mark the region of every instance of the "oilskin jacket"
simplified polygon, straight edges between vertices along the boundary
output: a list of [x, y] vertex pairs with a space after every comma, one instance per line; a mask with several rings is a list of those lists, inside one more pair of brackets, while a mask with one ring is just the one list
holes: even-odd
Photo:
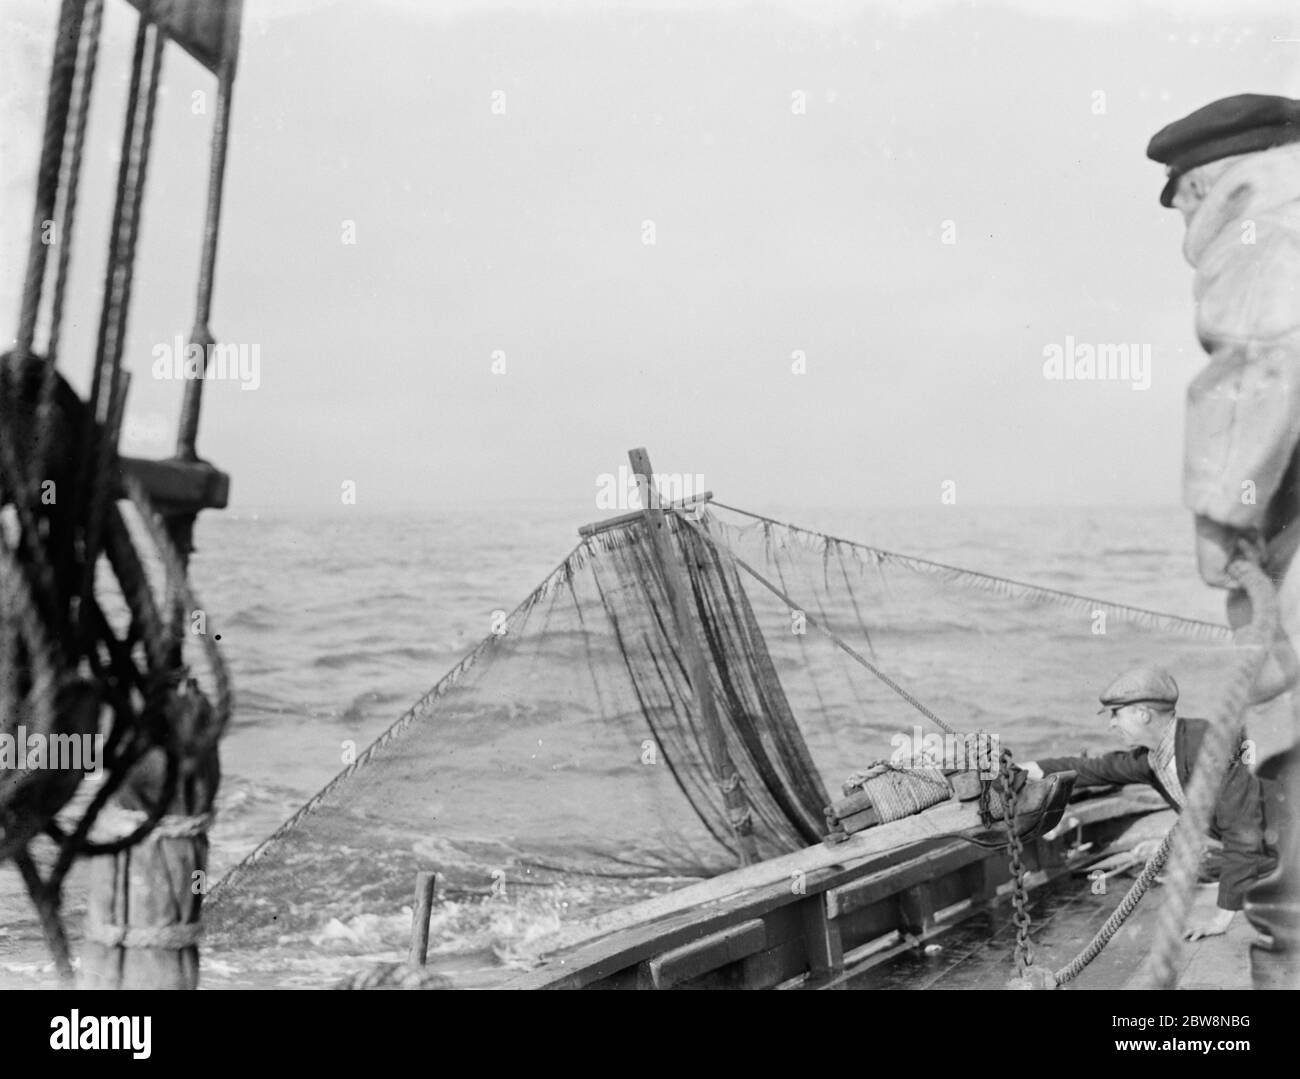
[[[1255, 776], [1246, 764], [1235, 760], [1230, 766], [1211, 818], [1210, 836], [1222, 842], [1222, 868], [1219, 880], [1218, 907], [1228, 910], [1241, 910], [1247, 889], [1276, 868], [1276, 852], [1266, 841], [1265, 801], [1264, 781]], [[1043, 772], [1076, 771], [1076, 788], [1140, 783], [1154, 787], [1175, 810], [1181, 807], [1160, 782], [1148, 758], [1148, 750], [1144, 748], [1117, 751], [1095, 756], [1043, 759], [1037, 762]], [[1177, 717], [1175, 733], [1175, 764], [1185, 792], [1189, 787], [1194, 763], [1209, 725], [1205, 720]]]
[[1196, 514], [1241, 531], [1257, 530], [1268, 540], [1295, 518], [1293, 461], [1300, 438], [1300, 143], [1246, 156], [1222, 173], [1188, 222], [1184, 245], [1185, 258], [1195, 268], [1196, 330], [1210, 361], [1190, 385], [1187, 395], [1183, 502]]

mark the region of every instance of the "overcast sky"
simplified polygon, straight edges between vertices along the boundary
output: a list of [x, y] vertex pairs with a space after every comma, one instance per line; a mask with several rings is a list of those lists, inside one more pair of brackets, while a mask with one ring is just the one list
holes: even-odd
[[[600, 474], [618, 469], [629, 446], [648, 445], [657, 469], [692, 473], [740, 504], [937, 504], [948, 480], [962, 504], [1177, 503], [1184, 387], [1203, 361], [1192, 331], [1191, 272], [1181, 257], [1182, 220], [1157, 204], [1163, 171], [1143, 154], [1156, 129], [1219, 96], [1246, 91], [1300, 95], [1300, 18], [1293, 3], [766, 3], [420, 3], [247, 0], [212, 330], [258, 353], [260, 385], [214, 381], [207, 389], [199, 450], [232, 474], [235, 506], [338, 504], [342, 482], [356, 482], [358, 504], [383, 507], [539, 497], [591, 508]], [[195, 90], [212, 90], [212, 77], [175, 49], [166, 59], [129, 338], [132, 383], [126, 453], [169, 453], [180, 384], [151, 377], [153, 350], [187, 331], [192, 317], [211, 113], [194, 115]], [[3, 0], [4, 273], [0, 331], [12, 341], [55, 7], [30, 0]], [[84, 387], [98, 300], [134, 13], [112, 0], [85, 173], [63, 367]], [[1045, 379], [1044, 351], [1068, 341], [1150, 349], [1149, 383]]]

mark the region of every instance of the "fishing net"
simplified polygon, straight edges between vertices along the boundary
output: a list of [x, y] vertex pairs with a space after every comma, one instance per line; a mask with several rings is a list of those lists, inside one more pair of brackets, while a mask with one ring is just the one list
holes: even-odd
[[[498, 628], [339, 776], [221, 882], [206, 910], [210, 931], [224, 948], [285, 947], [345, 938], [366, 954], [404, 946], [417, 871], [437, 870], [445, 903], [433, 925], [432, 950], [454, 949], [491, 910], [493, 932], [478, 942], [509, 963], [544, 949], [547, 934], [576, 919], [738, 865], [738, 844], [701, 710], [692, 688], [661, 566], [640, 520], [589, 535]], [[850, 775], [881, 759], [905, 764], [946, 756], [942, 727], [994, 735], [1019, 758], [1107, 746], [1105, 724], [1095, 716], [1097, 692], [1126, 666], [1161, 662], [1183, 685], [1183, 714], [1211, 706], [1232, 661], [1228, 630], [1210, 622], [1159, 614], [892, 553], [716, 507], [669, 515], [670, 549], [685, 587], [726, 749], [746, 801], [758, 856], [769, 857], [816, 842], [825, 831], [823, 808]]]

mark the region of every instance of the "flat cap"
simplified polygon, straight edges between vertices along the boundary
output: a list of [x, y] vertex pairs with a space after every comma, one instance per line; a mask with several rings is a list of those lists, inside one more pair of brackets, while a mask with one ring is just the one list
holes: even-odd
[[1240, 94], [1215, 101], [1164, 127], [1151, 138], [1147, 150], [1148, 158], [1168, 166], [1168, 181], [1160, 196], [1161, 205], [1171, 206], [1179, 178], [1189, 170], [1226, 157], [1268, 149], [1300, 140], [1300, 101], [1274, 95]]
[[1120, 674], [1101, 694], [1102, 712], [1129, 704], [1149, 703], [1173, 706], [1177, 701], [1179, 694], [1178, 686], [1172, 676], [1161, 667], [1139, 667]]

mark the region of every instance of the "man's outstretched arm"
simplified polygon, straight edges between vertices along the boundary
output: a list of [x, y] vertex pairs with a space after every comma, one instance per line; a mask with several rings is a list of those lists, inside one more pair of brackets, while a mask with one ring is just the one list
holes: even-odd
[[1032, 780], [1054, 772], [1073, 771], [1077, 774], [1076, 787], [1122, 785], [1134, 783], [1152, 784], [1154, 776], [1145, 749], [1115, 751], [1097, 756], [1047, 758], [1022, 764]]

